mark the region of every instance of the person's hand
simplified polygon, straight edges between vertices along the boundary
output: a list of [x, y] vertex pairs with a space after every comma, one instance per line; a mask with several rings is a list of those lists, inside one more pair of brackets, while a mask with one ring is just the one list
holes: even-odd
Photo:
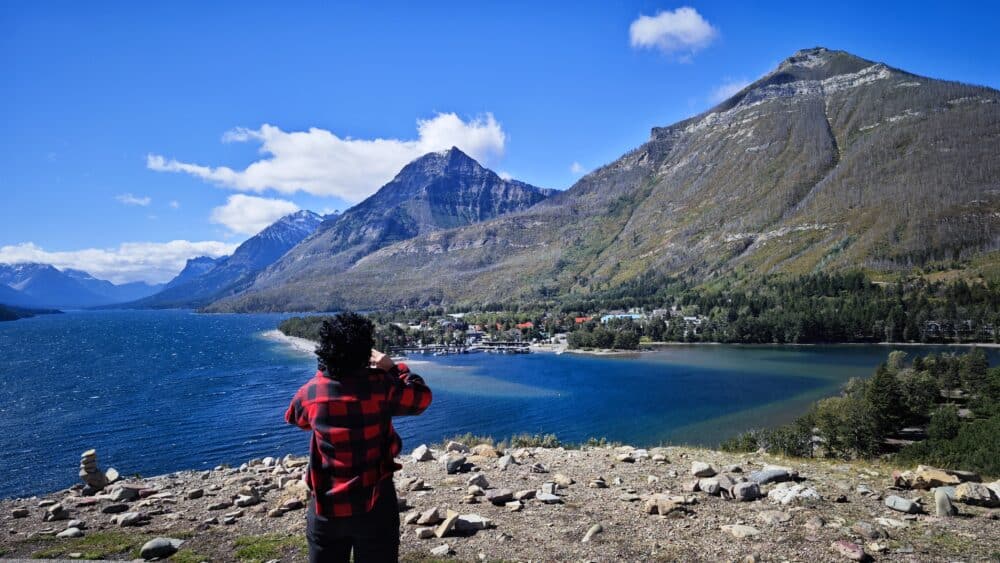
[[387, 372], [395, 366], [395, 365], [391, 357], [377, 350], [373, 349], [371, 350], [370, 365], [375, 368]]

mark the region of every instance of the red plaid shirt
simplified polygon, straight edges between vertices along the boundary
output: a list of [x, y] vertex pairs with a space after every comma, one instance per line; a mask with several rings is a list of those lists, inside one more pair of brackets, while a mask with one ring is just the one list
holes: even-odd
[[309, 468], [306, 480], [315, 497], [315, 512], [325, 517], [343, 517], [370, 512], [378, 497], [378, 484], [383, 480], [392, 478], [393, 472], [401, 468], [393, 459], [401, 452], [402, 442], [391, 422], [393, 416], [418, 415], [431, 404], [432, 393], [419, 376], [411, 373], [405, 364], [400, 363], [388, 372], [372, 369], [338, 379], [333, 378], [320, 371], [296, 393], [285, 415], [286, 422], [311, 431]]

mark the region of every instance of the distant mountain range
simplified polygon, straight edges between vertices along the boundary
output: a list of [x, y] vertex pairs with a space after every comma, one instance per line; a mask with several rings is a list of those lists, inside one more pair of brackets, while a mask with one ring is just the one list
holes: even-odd
[[[268, 270], [246, 293], [211, 304], [209, 311], [323, 310], [342, 308], [376, 308], [465, 303], [502, 304], [582, 294], [618, 285], [650, 271], [682, 276], [696, 282], [728, 275], [744, 277], [860, 268], [875, 274], [913, 271], [918, 267], [974, 268], [976, 275], [1000, 275], [1000, 91], [922, 77], [840, 51], [816, 48], [799, 51], [767, 75], [705, 113], [666, 127], [654, 128], [647, 143], [582, 178], [569, 189], [524, 208], [490, 218], [484, 214], [468, 218], [468, 223], [383, 237], [354, 226], [309, 239]], [[405, 206], [392, 202], [380, 208], [387, 218], [380, 231], [392, 233], [414, 223]]]
[[166, 308], [199, 307], [246, 289], [263, 269], [272, 264], [289, 250], [314, 233], [323, 221], [321, 215], [303, 210], [284, 217], [244, 242], [229, 256], [216, 259], [201, 257], [189, 260], [185, 268], [158, 293], [125, 305], [137, 308]]
[[[966, 276], [1000, 280], [1000, 91], [922, 77], [840, 51], [816, 48], [796, 52], [774, 70], [709, 111], [666, 127], [654, 127], [647, 142], [586, 176], [562, 193], [499, 177], [456, 148], [423, 156], [407, 165], [375, 194], [340, 215], [322, 218], [306, 210], [284, 218], [241, 245], [231, 257], [190, 259], [182, 272], [158, 292], [127, 303], [136, 307], [196, 307], [219, 312], [373, 309], [440, 304], [508, 304], [583, 295], [612, 288], [654, 271], [695, 282], [859, 269], [877, 276], [945, 268]], [[0, 300], [58, 294], [66, 303], [93, 303], [110, 298], [108, 284], [79, 272], [62, 272], [39, 264], [31, 274], [0, 274]], [[115, 286], [115, 296], [144, 289]]]
[[79, 308], [99, 306], [130, 301], [150, 295], [160, 290], [162, 286], [138, 282], [117, 285], [105, 280], [98, 279], [83, 271], [70, 269], [60, 270], [48, 264], [30, 263], [0, 264], [0, 304], [21, 307], [36, 307]]

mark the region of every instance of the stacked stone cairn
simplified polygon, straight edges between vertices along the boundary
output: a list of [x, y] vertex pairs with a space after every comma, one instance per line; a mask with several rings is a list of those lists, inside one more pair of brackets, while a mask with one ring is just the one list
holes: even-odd
[[81, 453], [79, 476], [86, 486], [85, 493], [93, 494], [102, 490], [110, 484], [118, 480], [119, 474], [114, 468], [110, 468], [105, 472], [100, 471], [97, 464], [96, 450], [91, 449]]

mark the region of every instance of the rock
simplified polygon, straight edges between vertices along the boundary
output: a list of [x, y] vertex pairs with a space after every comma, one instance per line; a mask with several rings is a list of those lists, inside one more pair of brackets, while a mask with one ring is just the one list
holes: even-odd
[[667, 459], [665, 455], [660, 453], [659, 453], [652, 455], [651, 459], [654, 463], [661, 464], [666, 463]]
[[536, 494], [535, 498], [545, 504], [560, 504], [564, 501], [559, 496], [542, 492], [537, 494]]
[[963, 481], [959, 476], [947, 471], [925, 466], [919, 466], [915, 471], [897, 472], [893, 472], [893, 481], [896, 486], [904, 488], [911, 488], [928, 490], [936, 487], [945, 486], [954, 486], [959, 484]]
[[854, 561], [868, 561], [868, 555], [861, 546], [849, 541], [843, 540], [832, 542], [831, 548], [842, 556]]
[[737, 539], [744, 539], [749, 537], [756, 536], [760, 534], [759, 530], [750, 526], [738, 524], [732, 524], [730, 525], [724, 525], [720, 528], [725, 532], [731, 535]]
[[445, 449], [448, 452], [455, 452], [464, 454], [470, 452], [469, 447], [459, 442], [454, 441], [450, 441], [446, 444]]
[[285, 509], [278, 507], [272, 509], [267, 512], [267, 516], [273, 518], [281, 517], [286, 513]]
[[443, 538], [454, 529], [460, 516], [456, 511], [448, 510], [445, 518], [437, 527], [434, 532], [436, 537]]
[[444, 518], [437, 507], [434, 507], [420, 514], [415, 523], [422, 526], [432, 526], [441, 522]]
[[146, 516], [137, 512], [126, 512], [121, 514], [120, 514], [113, 519], [113, 523], [117, 524], [121, 527], [129, 527], [138, 525], [146, 520]]
[[514, 494], [512, 490], [508, 489], [496, 489], [492, 490], [486, 491], [485, 498], [491, 503], [495, 505], [502, 505], [514, 499]]
[[721, 487], [718, 480], [713, 478], [703, 478], [698, 480], [698, 489], [710, 495], [717, 495], [721, 492]]
[[682, 516], [688, 512], [684, 505], [684, 501], [683, 497], [674, 497], [667, 495], [658, 493], [650, 496], [644, 504], [644, 511], [648, 514], [658, 514], [664, 517], [671, 516], [675, 517]]
[[485, 458], [499, 458], [500, 456], [499, 452], [490, 444], [479, 444], [471, 449], [472, 456], [473, 455]]
[[85, 522], [81, 520], [76, 519], [68, 522], [65, 528], [78, 528], [82, 530], [86, 528]]
[[118, 471], [113, 468], [109, 468], [105, 473], [105, 478], [109, 484], [118, 481], [120, 476]]
[[484, 490], [489, 488], [489, 483], [486, 477], [481, 472], [469, 478], [467, 482], [468, 486], [477, 486]]
[[773, 510], [765, 510], [757, 514], [757, 519], [761, 522], [768, 525], [775, 525], [789, 522], [792, 517], [788, 512]]
[[451, 547], [447, 544], [443, 544], [430, 550], [430, 554], [435, 557], [443, 557], [448, 555], [451, 551]]
[[617, 454], [616, 459], [617, 461], [625, 463], [633, 463], [637, 460], [630, 451], [625, 453]]
[[552, 478], [554, 482], [562, 488], [567, 488], [571, 485], [575, 483], [575, 480], [561, 473], [556, 473]]
[[70, 527], [65, 530], [55, 535], [58, 538], [76, 538], [84, 536], [84, 532], [78, 528], [74, 527]]
[[728, 465], [723, 467], [723, 472], [728, 473], [735, 473], [739, 474], [744, 472], [740, 465], [734, 465]]
[[140, 556], [146, 560], [166, 558], [174, 554], [184, 542], [178, 539], [158, 537], [145, 543], [140, 550]]
[[47, 522], [63, 520], [69, 520], [69, 513], [60, 502], [47, 507], [44, 515], [43, 516], [43, 521]]
[[255, 495], [239, 495], [234, 504], [238, 507], [248, 507], [256, 505], [260, 503], [261, 501], [260, 497]]
[[754, 481], [761, 485], [778, 482], [784, 482], [792, 480], [797, 476], [797, 473], [786, 467], [767, 465], [761, 470], [750, 473], [748, 477], [750, 481]]
[[523, 507], [522, 501], [517, 500], [513, 500], [515, 501], [508, 502], [504, 505], [507, 510], [511, 512], [519, 512]]
[[496, 463], [497, 468], [502, 471], [506, 471], [510, 467], [516, 463], [512, 455], [505, 455], [500, 457]]
[[813, 489], [800, 484], [788, 486], [780, 486], [770, 490], [768, 494], [768, 498], [773, 501], [783, 505], [787, 505], [793, 502], [808, 500], [812, 500], [816, 501], [821, 500], [821, 496]]
[[746, 502], [755, 500], [761, 497], [761, 493], [759, 485], [755, 482], [742, 482], [734, 485], [731, 490], [731, 494], [734, 499], [739, 502]]
[[870, 523], [863, 521], [857, 521], [851, 528], [852, 531], [865, 539], [870, 540], [878, 539], [884, 536], [883, 533]]
[[465, 456], [458, 455], [454, 456], [449, 455], [445, 458], [446, 472], [449, 474], [456, 474], [463, 470], [467, 460]]
[[958, 511], [951, 502], [950, 498], [944, 488], [937, 488], [934, 493], [935, 507], [935, 515], [941, 517], [949, 517], [957, 515]]
[[536, 492], [535, 490], [522, 490], [514, 493], [513, 498], [518, 501], [529, 500], [535, 498]]
[[824, 527], [826, 523], [822, 517], [818, 516], [814, 516], [806, 521], [805, 526], [808, 530], [816, 531]]
[[428, 446], [424, 444], [422, 444], [414, 449], [411, 456], [414, 461], [419, 462], [432, 461], [434, 458], [433, 454]]
[[916, 514], [921, 512], [922, 510], [919, 504], [911, 500], [900, 497], [899, 496], [891, 495], [885, 499], [885, 505], [891, 509], [909, 514]]
[[412, 511], [405, 514], [401, 517], [401, 523], [405, 525], [411, 525], [416, 524], [420, 516], [420, 513], [416, 511]]
[[222, 501], [211, 504], [206, 508], [210, 511], [222, 510], [227, 509], [233, 506], [233, 503], [229, 501]]
[[897, 519], [880, 517], [875, 520], [880, 525], [886, 528], [903, 529], [909, 526], [907, 523]]
[[714, 476], [717, 472], [710, 464], [697, 461], [692, 463], [691, 472], [693, 476], [701, 478]]
[[603, 532], [603, 526], [599, 523], [591, 526], [588, 530], [580, 542], [587, 543], [591, 541], [595, 535]]
[[16, 519], [19, 518], [23, 518], [28, 517], [30, 513], [27, 508], [16, 508], [12, 510], [12, 517]]
[[589, 488], [597, 488], [601, 489], [609, 487], [603, 478], [604, 477], [599, 477], [591, 481], [587, 484]]
[[484, 496], [485, 492], [480, 486], [476, 485], [470, 485], [467, 490], [467, 495], [474, 496], [472, 497]]
[[490, 528], [493, 526], [492, 521], [484, 517], [477, 514], [460, 515], [455, 524], [455, 529], [460, 532], [473, 532]]
[[435, 529], [428, 527], [415, 528], [415, 536], [419, 539], [429, 539], [435, 537], [434, 530]]
[[684, 481], [681, 485], [681, 490], [684, 492], [695, 492], [699, 491], [699, 480], [695, 479], [696, 480], [688, 480]]
[[556, 494], [558, 488], [558, 484], [551, 482], [547, 482], [542, 484], [540, 491], [547, 494]]
[[185, 498], [189, 500], [195, 500], [204, 497], [204, 489], [194, 489], [187, 492]]
[[417, 477], [410, 477], [412, 478], [403, 479], [400, 483], [400, 489], [407, 491], [419, 491], [425, 489], [425, 484], [424, 480]]
[[959, 485], [955, 488], [955, 499], [959, 502], [971, 505], [987, 507], [995, 507], [999, 505], [998, 498], [988, 486], [978, 483], [970, 482], [966, 482]]
[[529, 467], [529, 472], [534, 473], [544, 474], [549, 472], [548, 468], [542, 463], [538, 462], [533, 464]]

